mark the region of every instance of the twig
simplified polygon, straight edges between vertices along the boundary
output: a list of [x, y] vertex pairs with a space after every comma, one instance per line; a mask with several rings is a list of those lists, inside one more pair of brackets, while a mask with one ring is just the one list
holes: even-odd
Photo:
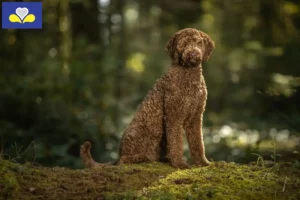
[[287, 181], [287, 177], [285, 177], [285, 180], [282, 191], [283, 193], [285, 190]]

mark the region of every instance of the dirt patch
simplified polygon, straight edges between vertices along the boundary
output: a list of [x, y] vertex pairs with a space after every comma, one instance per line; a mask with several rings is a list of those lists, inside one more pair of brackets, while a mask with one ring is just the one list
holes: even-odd
[[188, 179], [178, 179], [173, 182], [176, 184], [191, 184], [193, 181], [194, 180]]

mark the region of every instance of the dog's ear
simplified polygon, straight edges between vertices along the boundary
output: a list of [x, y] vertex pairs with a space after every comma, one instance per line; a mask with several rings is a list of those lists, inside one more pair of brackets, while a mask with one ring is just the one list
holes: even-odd
[[205, 46], [205, 53], [203, 59], [204, 62], [208, 61], [211, 54], [215, 47], [215, 45], [214, 40], [213, 42], [209, 36], [207, 36], [207, 38], [206, 36], [204, 40]]
[[176, 50], [177, 40], [177, 34], [174, 34], [168, 42], [168, 43], [165, 50], [169, 56], [173, 59], [174, 59], [174, 55]]

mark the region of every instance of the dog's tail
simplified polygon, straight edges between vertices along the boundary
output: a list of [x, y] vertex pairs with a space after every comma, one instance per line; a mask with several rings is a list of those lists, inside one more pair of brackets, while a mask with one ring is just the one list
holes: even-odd
[[89, 141], [85, 142], [82, 146], [81, 144], [80, 152], [80, 156], [82, 160], [85, 167], [87, 168], [91, 168], [96, 167], [94, 166], [101, 164], [94, 161], [94, 160], [90, 152], [91, 146], [92, 146], [90, 142]]
[[109, 165], [113, 165], [117, 164], [118, 161], [107, 163], [99, 163], [94, 160], [91, 154], [90, 150], [92, 145], [91, 144], [89, 141], [86, 141], [82, 146], [81, 144], [80, 152], [80, 156], [82, 160], [85, 167], [88, 168], [93, 168], [97, 166]]

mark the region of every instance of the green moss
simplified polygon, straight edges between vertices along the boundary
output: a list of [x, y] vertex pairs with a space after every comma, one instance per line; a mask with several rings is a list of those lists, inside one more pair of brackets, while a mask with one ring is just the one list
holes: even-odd
[[160, 200], [183, 199], [228, 199], [232, 200], [239, 199], [300, 199], [299, 189], [300, 185], [300, 170], [291, 165], [279, 164], [271, 168], [243, 165], [221, 162], [216, 162], [207, 167], [202, 168], [196, 167], [186, 170], [177, 170], [165, 164], [159, 163], [150, 163], [114, 166], [102, 166], [92, 170], [87, 169], [75, 170], [57, 167], [53, 168], [41, 167], [34, 166], [29, 163], [23, 165], [2, 160], [0, 164], [0, 199], [29, 199], [129, 199], [154, 199]]
[[14, 195], [12, 194], [17, 194], [19, 189], [19, 184], [17, 179], [14, 173], [11, 171], [14, 165], [10, 162], [6, 161], [1, 161], [0, 164], [0, 192], [2, 197], [10, 199], [8, 198], [10, 198]]
[[[150, 185], [161, 177], [173, 172], [175, 169], [163, 164], [157, 163], [142, 164], [115, 166], [105, 166], [90, 170], [89, 169], [75, 170], [57, 167], [53, 168], [41, 167], [34, 166], [29, 163], [22, 165], [2, 160], [0, 163], [0, 177], [5, 177], [0, 183], [0, 198], [7, 198], [9, 192], [9, 194], [12, 199], [19, 199], [17, 198], [20, 194], [23, 199], [34, 199], [50, 197], [60, 199], [68, 198], [77, 199], [92, 199], [96, 197], [107, 198], [131, 199], [134, 198], [139, 190]], [[18, 191], [13, 190], [19, 188]]]
[[[146, 198], [153, 198], [153, 196], [164, 196], [167, 191], [175, 195], [175, 199], [232, 199], [258, 199], [262, 200], [275, 199], [288, 199], [292, 195], [297, 195], [298, 191], [292, 188], [292, 185], [285, 186], [285, 192], [282, 192], [284, 185], [283, 185], [285, 177], [279, 176], [268, 169], [255, 166], [239, 165], [222, 162], [214, 163], [211, 166], [203, 168], [195, 168], [188, 170], [177, 171], [167, 176], [166, 178], [159, 181], [146, 189], [145, 194]], [[299, 182], [297, 179], [290, 177], [290, 180], [300, 186]]]

